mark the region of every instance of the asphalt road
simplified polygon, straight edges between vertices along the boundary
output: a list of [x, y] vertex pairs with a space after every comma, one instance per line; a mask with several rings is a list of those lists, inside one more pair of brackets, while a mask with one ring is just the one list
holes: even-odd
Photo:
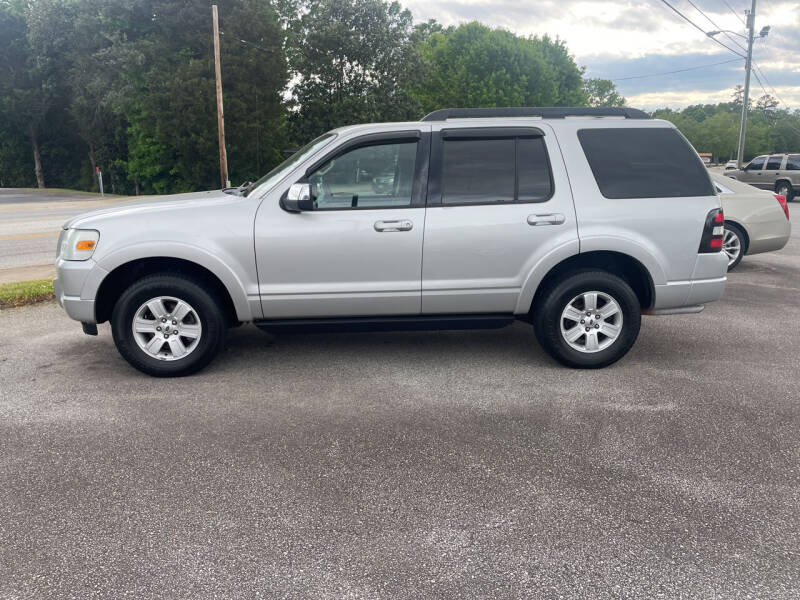
[[57, 237], [64, 222], [74, 216], [128, 199], [109, 196], [103, 198], [96, 194], [57, 190], [40, 190], [0, 188], [0, 283], [21, 280], [16, 273], [37, 272], [33, 278], [39, 277], [41, 269], [30, 269], [34, 267], [48, 266], [47, 273], [54, 272], [53, 264], [55, 259]]
[[0, 598], [638, 598], [797, 598], [800, 588], [800, 305], [800, 237], [780, 253], [748, 257], [731, 276], [726, 297], [697, 316], [645, 318], [638, 343], [623, 362], [602, 371], [573, 371], [554, 365], [537, 346], [529, 328], [522, 323], [500, 331], [290, 336], [275, 338], [248, 327], [232, 330], [226, 352], [208, 370], [190, 378], [158, 381], [135, 372], [117, 355], [105, 324], [98, 338], [87, 337], [52, 304], [0, 312]]

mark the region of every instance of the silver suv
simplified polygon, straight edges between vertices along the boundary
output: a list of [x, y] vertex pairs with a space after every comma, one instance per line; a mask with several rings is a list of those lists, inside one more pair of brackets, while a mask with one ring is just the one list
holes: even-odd
[[179, 195], [104, 209], [72, 219], [64, 226], [59, 243], [55, 287], [59, 304], [92, 335], [98, 324], [109, 320], [117, 349], [137, 369], [155, 376], [185, 375], [206, 366], [223, 346], [228, 327], [247, 321], [269, 331], [495, 328], [520, 320], [532, 324], [541, 346], [558, 361], [572, 367], [595, 368], [611, 364], [626, 354], [638, 336], [641, 314], [694, 313], [724, 293], [727, 258], [721, 250], [724, 219], [716, 192], [698, 155], [673, 125], [628, 108], [515, 108], [438, 110], [418, 122], [359, 125], [337, 129], [317, 138], [257, 182], [228, 190]]
[[769, 190], [785, 197], [787, 201], [792, 201], [795, 195], [800, 193], [800, 154], [776, 154], [774, 155], [764, 155], [756, 157], [741, 170], [726, 170], [724, 174], [729, 177], [765, 190]]

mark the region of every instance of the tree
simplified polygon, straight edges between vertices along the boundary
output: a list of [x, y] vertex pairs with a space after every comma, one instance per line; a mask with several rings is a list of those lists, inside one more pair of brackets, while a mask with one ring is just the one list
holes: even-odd
[[583, 90], [586, 95], [587, 102], [589, 106], [602, 106], [621, 107], [625, 105], [625, 98], [619, 94], [614, 84], [611, 80], [603, 79], [584, 79]]
[[582, 104], [584, 100], [581, 79], [581, 72], [561, 41], [552, 42], [549, 38], [522, 38], [502, 29], [491, 29], [476, 22], [430, 34], [421, 44], [420, 53], [424, 67], [424, 76], [416, 82], [412, 91], [426, 111], [447, 107], [552, 106]]
[[25, 132], [31, 148], [36, 183], [39, 188], [45, 188], [45, 173], [41, 137], [44, 126], [51, 113], [64, 106], [63, 59], [71, 15], [69, 7], [59, 0], [40, 0], [36, 3], [8, 2], [0, 5], [0, 45], [0, 104], [8, 122]]
[[295, 78], [292, 94], [296, 109], [291, 118], [295, 142], [304, 142], [332, 128], [357, 122], [404, 120], [419, 117], [419, 106], [408, 93], [409, 66], [413, 61], [413, 48], [410, 42], [413, 30], [411, 14], [396, 2], [387, 3], [381, 0], [307, 0], [301, 3], [301, 14], [291, 23], [288, 47], [290, 64]]

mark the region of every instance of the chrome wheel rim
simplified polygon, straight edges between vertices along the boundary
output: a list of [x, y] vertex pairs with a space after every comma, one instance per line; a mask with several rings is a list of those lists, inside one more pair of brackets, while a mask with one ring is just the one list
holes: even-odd
[[788, 198], [789, 194], [789, 186], [785, 184], [780, 186], [779, 187], [776, 193], [785, 197]]
[[562, 312], [560, 323], [561, 334], [565, 341], [571, 348], [584, 353], [595, 353], [604, 350], [613, 344], [621, 334], [623, 326], [623, 314], [618, 302], [610, 295], [604, 292], [590, 291], [576, 296], [568, 303]]
[[723, 244], [723, 249], [728, 258], [728, 265], [729, 267], [736, 262], [741, 252], [741, 241], [736, 233], [732, 230], [726, 228], [724, 231]]
[[139, 348], [152, 358], [165, 361], [183, 360], [196, 349], [202, 334], [202, 325], [198, 314], [189, 303], [176, 297], [160, 296], [146, 301], [135, 312], [132, 324], [133, 336]]

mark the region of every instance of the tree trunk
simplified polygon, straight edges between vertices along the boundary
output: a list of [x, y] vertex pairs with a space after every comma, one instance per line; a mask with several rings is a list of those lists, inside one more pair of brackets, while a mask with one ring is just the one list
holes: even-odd
[[43, 189], [45, 185], [42, 166], [41, 159], [36, 130], [32, 121], [29, 125], [29, 135], [33, 150], [35, 172], [38, 188]]
[[99, 187], [97, 183], [96, 169], [96, 165], [94, 153], [94, 148], [93, 143], [90, 142], [88, 145], [88, 155], [90, 160], [92, 176], [93, 183], [92, 188], [93, 189], [97, 188], [99, 192]]

